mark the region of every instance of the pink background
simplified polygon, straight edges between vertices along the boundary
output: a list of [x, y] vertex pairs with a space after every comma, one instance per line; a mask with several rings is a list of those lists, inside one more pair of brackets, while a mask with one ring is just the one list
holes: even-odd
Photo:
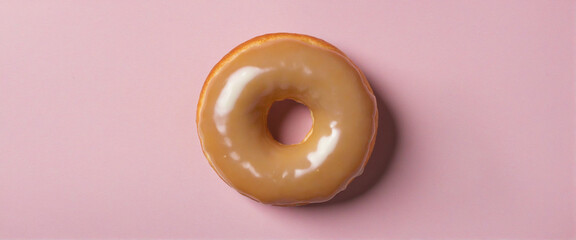
[[[316, 238], [435, 239], [570, 239], [576, 238], [576, 95], [576, 1], [367, 1], [362, 3], [326, 1], [252, 1], [0, 1], [0, 238], [156, 238], [293, 239]], [[365, 174], [331, 203], [291, 209], [258, 204], [236, 193], [219, 179], [202, 155], [195, 127], [196, 104], [203, 81], [214, 64], [234, 46], [256, 35], [279, 31], [306, 33], [325, 39], [342, 49], [365, 71], [380, 100], [381, 128], [375, 152]], [[297, 126], [305, 111], [294, 111]]]

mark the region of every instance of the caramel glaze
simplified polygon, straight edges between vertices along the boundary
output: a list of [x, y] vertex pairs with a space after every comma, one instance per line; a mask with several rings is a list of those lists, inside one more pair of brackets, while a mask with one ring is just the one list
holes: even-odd
[[[222, 59], [212, 70], [204, 85], [198, 106], [197, 119], [198, 132], [204, 153], [213, 168], [224, 181], [243, 195], [266, 204], [292, 206], [327, 201], [344, 189], [352, 179], [361, 174], [373, 148], [377, 126], [377, 109], [375, 97], [363, 73], [339, 50], [325, 41], [305, 35], [281, 33], [260, 36], [241, 44]], [[285, 145], [276, 141], [269, 132], [267, 126], [267, 114], [273, 102], [284, 99], [292, 99], [305, 105], [310, 109], [313, 121], [312, 128], [301, 143], [290, 145]]]

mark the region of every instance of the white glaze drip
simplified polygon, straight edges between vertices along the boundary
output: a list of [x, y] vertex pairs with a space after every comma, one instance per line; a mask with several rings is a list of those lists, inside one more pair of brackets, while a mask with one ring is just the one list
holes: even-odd
[[222, 119], [225, 115], [229, 114], [234, 107], [241, 93], [249, 82], [262, 73], [268, 71], [268, 69], [262, 69], [257, 67], [251, 66], [247, 66], [241, 68], [237, 70], [228, 77], [226, 84], [222, 90], [217, 100], [215, 107], [215, 120], [217, 129], [220, 133], [224, 134], [226, 131], [226, 118]]
[[340, 129], [336, 128], [337, 122], [333, 120], [330, 124], [331, 130], [331, 135], [321, 137], [318, 144], [316, 151], [309, 153], [307, 157], [310, 163], [310, 167], [303, 169], [295, 169], [295, 177], [297, 178], [314, 170], [318, 168], [335, 149], [339, 139], [340, 135]]
[[226, 115], [233, 109], [236, 102], [241, 93], [244, 89], [247, 84], [256, 77], [267, 70], [256, 67], [251, 66], [247, 66], [241, 68], [237, 70], [229, 76], [226, 84], [222, 90], [217, 100], [216, 105], [216, 114], [222, 116]]
[[258, 178], [262, 177], [261, 176], [255, 169], [250, 162], [243, 162], [242, 165], [242, 167], [250, 171], [253, 175], [254, 176]]

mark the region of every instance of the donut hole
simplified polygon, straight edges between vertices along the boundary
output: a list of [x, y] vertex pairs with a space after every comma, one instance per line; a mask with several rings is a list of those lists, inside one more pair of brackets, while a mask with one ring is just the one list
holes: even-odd
[[305, 105], [289, 99], [278, 101], [273, 103], [268, 113], [267, 120], [267, 126], [273, 138], [280, 143], [288, 145], [295, 144], [302, 142], [312, 127], [312, 117], [310, 109]]

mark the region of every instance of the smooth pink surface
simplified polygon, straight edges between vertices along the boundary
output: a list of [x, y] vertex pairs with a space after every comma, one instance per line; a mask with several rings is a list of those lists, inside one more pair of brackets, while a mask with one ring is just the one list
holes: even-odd
[[269, 131], [276, 141], [278, 141], [284, 144], [296, 144], [302, 142], [310, 131], [312, 127], [313, 122], [310, 109], [304, 105], [292, 100], [283, 100], [281, 101], [277, 101], [273, 103], [268, 113], [267, 126]]
[[[326, 1], [0, 1], [0, 238], [143, 238], [306, 239], [310, 238], [441, 239], [572, 239], [576, 238], [576, 96], [576, 5], [574, 1], [369, 1], [363, 3]], [[219, 179], [202, 154], [195, 128], [196, 103], [204, 80], [213, 65], [234, 46], [258, 34], [283, 31], [309, 34], [325, 39], [342, 49], [365, 71], [373, 87], [392, 113], [398, 138], [388, 167], [368, 185], [349, 189], [364, 192], [345, 201], [309, 207], [289, 208], [263, 206], [238, 194]], [[382, 159], [371, 159], [373, 168], [383, 166]]]

